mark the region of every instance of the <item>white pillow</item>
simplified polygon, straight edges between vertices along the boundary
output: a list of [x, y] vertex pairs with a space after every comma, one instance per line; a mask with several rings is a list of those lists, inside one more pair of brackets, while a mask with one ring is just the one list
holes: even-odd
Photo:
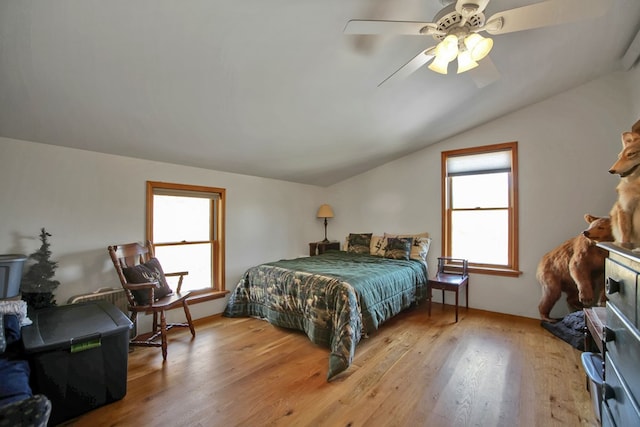
[[377, 236], [373, 235], [371, 239], [370, 250], [370, 255], [384, 257], [386, 249], [386, 241], [383, 236]]

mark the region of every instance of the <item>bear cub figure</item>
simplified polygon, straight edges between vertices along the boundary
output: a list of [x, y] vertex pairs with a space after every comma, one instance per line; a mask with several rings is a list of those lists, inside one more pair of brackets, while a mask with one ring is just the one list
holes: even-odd
[[584, 217], [589, 226], [585, 231], [544, 255], [539, 264], [537, 270], [536, 277], [542, 287], [542, 297], [538, 306], [541, 319], [545, 321], [556, 322], [549, 317], [554, 304], [560, 299], [562, 292], [566, 292], [568, 305], [574, 311], [593, 305], [597, 300], [599, 304], [603, 304], [605, 298], [603, 290], [604, 274], [604, 261], [607, 256], [607, 251], [596, 246], [598, 242], [614, 242], [611, 226], [611, 220], [607, 217], [598, 217], [587, 214]]

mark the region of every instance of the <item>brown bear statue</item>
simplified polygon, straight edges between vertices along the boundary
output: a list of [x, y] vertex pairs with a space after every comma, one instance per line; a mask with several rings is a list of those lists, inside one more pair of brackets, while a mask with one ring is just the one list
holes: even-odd
[[614, 240], [612, 232], [610, 217], [597, 217], [587, 214], [583, 217], [589, 223], [589, 227], [579, 235], [568, 240], [561, 245], [544, 255], [538, 266], [536, 277], [542, 287], [542, 297], [538, 306], [541, 319], [546, 321], [555, 322], [549, 316], [554, 305], [560, 299], [562, 292], [566, 292], [568, 306], [574, 311], [593, 305], [597, 300], [600, 305], [605, 299], [603, 290], [604, 274], [604, 261], [607, 256], [607, 251], [596, 246], [597, 242], [610, 242]]

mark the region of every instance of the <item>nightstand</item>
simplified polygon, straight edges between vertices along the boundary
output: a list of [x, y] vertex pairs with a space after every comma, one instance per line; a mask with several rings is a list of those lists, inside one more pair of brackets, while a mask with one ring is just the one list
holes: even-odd
[[328, 250], [340, 250], [340, 241], [331, 241], [329, 242], [313, 242], [309, 243], [309, 252], [310, 256], [318, 255], [323, 253]]

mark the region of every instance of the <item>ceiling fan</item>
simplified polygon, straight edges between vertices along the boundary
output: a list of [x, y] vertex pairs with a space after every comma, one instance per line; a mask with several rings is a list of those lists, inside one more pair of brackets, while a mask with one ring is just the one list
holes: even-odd
[[388, 81], [406, 77], [430, 61], [428, 68], [438, 73], [447, 74], [449, 63], [456, 59], [458, 64], [457, 73], [462, 73], [478, 67], [478, 61], [484, 60], [483, 71], [475, 74], [476, 85], [483, 87], [499, 78], [499, 73], [487, 56], [493, 45], [493, 40], [480, 34], [485, 32], [491, 35], [497, 35], [594, 18], [603, 15], [614, 0], [549, 0], [496, 13], [486, 19], [483, 13], [490, 0], [441, 0], [444, 4], [451, 3], [437, 13], [432, 22], [373, 20], [360, 20], [356, 19], [348, 21], [344, 30], [344, 34], [371, 35], [405, 35], [432, 36], [438, 43], [425, 49], [383, 81], [378, 86]]

